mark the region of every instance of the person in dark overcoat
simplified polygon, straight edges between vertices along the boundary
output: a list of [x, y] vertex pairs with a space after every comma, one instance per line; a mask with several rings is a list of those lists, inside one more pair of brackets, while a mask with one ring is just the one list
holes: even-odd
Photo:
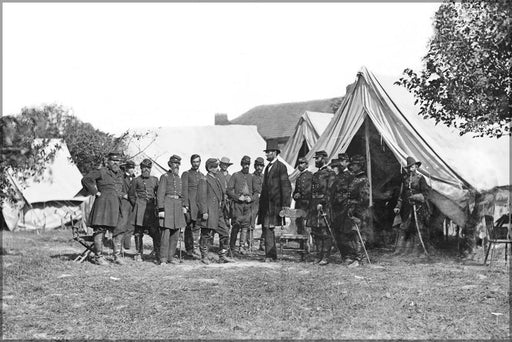
[[[261, 195], [261, 191], [263, 182], [263, 178], [264, 160], [262, 157], [257, 157], [254, 163], [253, 182], [254, 199], [252, 203], [250, 223], [250, 230], [248, 236], [248, 245], [252, 246], [256, 221], [257, 216], [259, 207], [259, 199]], [[259, 248], [262, 252], [264, 249], [264, 241], [265, 240], [261, 239]]]
[[202, 177], [199, 181], [198, 188], [198, 208], [200, 221], [199, 222], [201, 229], [200, 247], [201, 255], [201, 261], [206, 264], [210, 263], [208, 256], [208, 252], [212, 242], [214, 232], [219, 233], [219, 260], [221, 263], [232, 262], [233, 260], [227, 257], [229, 238], [229, 230], [224, 218], [223, 209], [224, 196], [219, 179], [214, 175], [218, 172], [219, 162], [216, 158], [209, 158], [205, 164], [207, 175]]
[[180, 233], [182, 229], [186, 226], [185, 215], [187, 210], [183, 195], [182, 182], [179, 173], [179, 167], [181, 163], [181, 157], [176, 155], [172, 155], [167, 163], [171, 169], [160, 177], [157, 193], [157, 200], [159, 223], [161, 234], [160, 256], [157, 264], [164, 265], [167, 263], [176, 264], [174, 257]]
[[[311, 191], [312, 179], [313, 175], [311, 171], [308, 170], [308, 160], [304, 157], [300, 157], [298, 163], [298, 169], [300, 173], [296, 180], [295, 184], [295, 188], [293, 192], [293, 198], [295, 201], [295, 209], [301, 209], [307, 212], [309, 208], [309, 206], [311, 199]], [[296, 219], [297, 233], [302, 235], [304, 232], [304, 217], [300, 217]]]
[[201, 257], [199, 249], [200, 227], [196, 223], [198, 219], [198, 215], [197, 192], [199, 180], [204, 176], [199, 170], [201, 162], [201, 157], [197, 154], [193, 154], [190, 159], [191, 165], [191, 169], [183, 172], [181, 177], [182, 181], [184, 199], [187, 210], [186, 217], [187, 225], [185, 229], [185, 247], [187, 256], [198, 259]]
[[123, 176], [123, 182], [121, 204], [121, 210], [123, 219], [118, 223], [125, 225], [125, 231], [123, 234], [121, 246], [122, 250], [122, 254], [124, 254], [124, 251], [129, 250], [131, 246], [131, 238], [134, 232], [134, 228], [131, 217], [133, 206], [129, 199], [128, 194], [131, 184], [131, 183], [135, 177], [135, 162], [129, 160], [122, 164], [120, 166], [124, 173]]
[[288, 175], [286, 166], [276, 158], [280, 151], [276, 141], [267, 141], [267, 147], [264, 151], [268, 162], [269, 162], [265, 168], [259, 206], [258, 217], [258, 223], [262, 225], [263, 233], [265, 237], [265, 262], [275, 261], [277, 258], [277, 254], [275, 238], [275, 227], [284, 225], [284, 218], [279, 216], [280, 211], [290, 207], [291, 201], [291, 184]]
[[140, 163], [141, 175], [133, 179], [129, 192], [129, 199], [133, 206], [133, 213], [131, 223], [135, 228], [135, 242], [137, 254], [135, 256], [136, 261], [143, 261], [143, 238], [145, 231], [149, 234], [153, 241], [153, 250], [156, 257], [159, 258], [160, 242], [160, 233], [158, 225], [156, 198], [159, 181], [157, 177], [150, 175], [152, 166], [151, 159], [145, 159]]
[[94, 243], [96, 255], [95, 254], [94, 262], [99, 265], [104, 265], [108, 264], [103, 257], [103, 241], [106, 230], [111, 231], [113, 236], [114, 258], [114, 262], [118, 264], [123, 264], [121, 257], [121, 241], [125, 227], [119, 223], [122, 218], [121, 209], [121, 202], [123, 182], [123, 174], [120, 168], [121, 155], [118, 153], [109, 153], [107, 158], [106, 167], [102, 167], [91, 171], [81, 179], [82, 184], [87, 191], [95, 197], [89, 218], [88, 225], [94, 229]]
[[[412, 252], [418, 256], [424, 256], [424, 252], [418, 234], [419, 228], [425, 247], [429, 246], [429, 235], [427, 223], [431, 213], [431, 209], [427, 200], [430, 189], [426, 182], [425, 177], [418, 172], [422, 162], [417, 161], [412, 157], [406, 157], [406, 172], [402, 180], [399, 198], [394, 210], [395, 214], [400, 214], [402, 222], [399, 233], [395, 254]], [[416, 209], [416, 214], [414, 211], [414, 206]]]
[[234, 173], [229, 180], [227, 190], [227, 194], [232, 203], [232, 229], [230, 235], [230, 250], [235, 251], [238, 232], [240, 232], [239, 252], [242, 254], [246, 254], [246, 250], [245, 245], [250, 224], [251, 208], [251, 202], [253, 201], [254, 193], [254, 184], [253, 175], [249, 171], [251, 161], [249, 156], [243, 156], [241, 162], [242, 170]]
[[[311, 196], [310, 206], [308, 211], [307, 222], [308, 227], [311, 227], [311, 234], [319, 250], [319, 256], [318, 261], [319, 265], [328, 265], [333, 242], [325, 220], [331, 224], [330, 203], [329, 199], [330, 195], [330, 191], [336, 174], [327, 166], [327, 152], [322, 150], [315, 152], [315, 166], [319, 169], [312, 175]], [[325, 219], [322, 215], [322, 212], [326, 214]]]

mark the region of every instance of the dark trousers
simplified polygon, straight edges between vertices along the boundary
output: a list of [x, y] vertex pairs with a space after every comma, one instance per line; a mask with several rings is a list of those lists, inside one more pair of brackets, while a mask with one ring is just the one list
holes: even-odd
[[263, 228], [263, 232], [265, 239], [265, 254], [266, 258], [278, 259], [277, 258], [277, 253], [275, 237], [275, 227], [265, 227]]
[[162, 263], [169, 261], [173, 259], [176, 252], [177, 245], [179, 237], [179, 229], [160, 228], [161, 232], [160, 260]]
[[190, 220], [185, 229], [184, 239], [185, 241], [185, 248], [187, 252], [191, 252], [195, 249], [199, 249], [199, 241], [201, 232], [201, 228], [197, 223], [197, 221]]
[[153, 227], [137, 226], [135, 227], [134, 236], [135, 236], [137, 252], [143, 255], [143, 247], [142, 243], [144, 232], [147, 231], [152, 239], [153, 241], [153, 248], [155, 252], [158, 255], [160, 247], [161, 237], [161, 233], [158, 227]]

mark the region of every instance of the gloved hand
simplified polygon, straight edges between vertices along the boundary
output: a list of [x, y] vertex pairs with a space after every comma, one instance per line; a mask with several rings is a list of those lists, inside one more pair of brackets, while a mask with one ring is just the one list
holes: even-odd
[[245, 200], [245, 196], [243, 195], [239, 195], [241, 196], [237, 199], [242, 202]]
[[398, 215], [400, 212], [400, 208], [396, 207], [397, 208], [393, 208], [395, 209], [393, 210], [396, 215]]
[[247, 195], [246, 197], [245, 195], [245, 201], [248, 203], [252, 202], [252, 198], [251, 197]]
[[163, 211], [161, 212], [159, 212], [158, 215], [159, 218], [164, 218], [165, 216], [165, 212]]
[[209, 215], [207, 214], [209, 213], [203, 213], [202, 216], [203, 221], [204, 220], [208, 220]]
[[102, 196], [101, 195], [101, 192], [98, 191], [95, 196], [98, 197]]

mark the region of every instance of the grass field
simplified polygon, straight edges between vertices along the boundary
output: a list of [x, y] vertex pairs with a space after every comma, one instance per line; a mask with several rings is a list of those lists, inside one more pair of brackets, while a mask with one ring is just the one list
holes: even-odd
[[505, 264], [502, 254], [494, 257], [492, 267], [481, 266], [481, 249], [476, 261], [466, 263], [445, 257], [436, 257], [429, 261], [385, 256], [381, 251], [370, 251], [374, 264], [351, 269], [335, 262], [323, 267], [310, 262], [301, 263], [296, 255], [288, 254], [279, 263], [261, 263], [261, 255], [239, 258], [236, 263], [203, 265], [197, 261], [187, 260], [180, 265], [159, 267], [149, 261], [139, 263], [129, 259], [126, 265], [97, 266], [87, 262], [78, 264], [71, 261], [81, 250], [67, 230], [42, 233], [2, 232], [3, 291], [2, 296], [2, 338], [7, 339], [59, 338], [70, 339], [86, 338], [103, 339], [256, 339], [360, 339], [365, 338], [398, 339], [506, 339], [510, 337], [509, 263]]

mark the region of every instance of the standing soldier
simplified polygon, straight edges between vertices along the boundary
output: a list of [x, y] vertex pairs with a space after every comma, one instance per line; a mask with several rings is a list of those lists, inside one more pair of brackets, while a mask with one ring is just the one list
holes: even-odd
[[220, 262], [225, 263], [234, 261], [227, 257], [227, 249], [229, 237], [229, 231], [224, 219], [223, 208], [224, 195], [222, 191], [222, 187], [220, 181], [215, 175], [218, 171], [219, 163], [217, 159], [213, 158], [209, 158], [205, 164], [207, 175], [201, 178], [198, 185], [198, 207], [200, 220], [201, 234], [200, 242], [201, 260], [204, 264], [209, 264], [208, 253], [213, 237], [214, 232], [219, 233], [219, 258]]
[[121, 248], [123, 252], [130, 249], [131, 245], [131, 238], [134, 232], [134, 227], [131, 221], [131, 215], [133, 206], [129, 200], [128, 195], [132, 180], [134, 179], [135, 163], [129, 159], [125, 164], [121, 165], [121, 168], [124, 172], [122, 191], [121, 208], [123, 219], [121, 224], [125, 224], [125, 231], [122, 238], [121, 244]]
[[182, 181], [184, 199], [187, 210], [186, 218], [187, 224], [185, 231], [185, 248], [188, 256], [199, 259], [201, 257], [199, 249], [199, 241], [201, 229], [199, 225], [196, 224], [198, 217], [197, 190], [199, 181], [204, 175], [199, 170], [201, 159], [199, 155], [193, 154], [190, 159], [191, 165], [191, 169], [182, 173], [181, 177]]
[[89, 219], [89, 224], [94, 230], [94, 244], [96, 253], [94, 262], [99, 265], [106, 265], [107, 263], [103, 256], [103, 239], [107, 230], [111, 232], [113, 236], [114, 262], [120, 265], [124, 263], [120, 257], [121, 251], [121, 244], [122, 234], [125, 228], [120, 222], [122, 221], [121, 212], [121, 203], [123, 180], [123, 175], [119, 165], [121, 158], [120, 154], [116, 153], [109, 153], [106, 167], [90, 171], [87, 175], [82, 178], [82, 184], [95, 198]]
[[[295, 201], [295, 209], [301, 209], [307, 212], [308, 211], [311, 199], [311, 190], [313, 174], [308, 169], [308, 162], [306, 158], [302, 157], [299, 160], [298, 169], [300, 173], [296, 180], [295, 189], [293, 193], [293, 197]], [[305, 230], [303, 217], [296, 218], [297, 234], [304, 234]], [[303, 248], [303, 242], [301, 242], [301, 248]]]
[[[413, 253], [419, 255], [423, 255], [423, 247], [418, 235], [418, 229], [426, 247], [428, 240], [427, 222], [430, 214], [430, 210], [427, 199], [429, 188], [424, 177], [417, 171], [421, 165], [421, 162], [417, 162], [413, 157], [406, 157], [406, 167], [407, 173], [402, 181], [401, 188], [397, 204], [394, 210], [396, 214], [400, 214], [403, 223], [400, 227], [399, 237], [395, 254], [399, 254], [403, 252], [409, 252], [412, 244]], [[415, 206], [416, 212], [413, 211]]]
[[174, 257], [176, 250], [178, 239], [182, 229], [186, 226], [185, 218], [184, 214], [188, 211], [183, 197], [182, 184], [179, 174], [179, 167], [181, 163], [181, 157], [176, 155], [172, 155], [167, 163], [171, 169], [161, 176], [158, 186], [157, 195], [158, 215], [160, 223], [161, 237], [160, 256], [157, 264], [164, 265], [167, 263], [176, 264]]
[[[254, 163], [253, 182], [254, 180], [253, 187], [254, 195], [254, 199], [252, 203], [250, 225], [250, 229], [248, 239], [248, 243], [251, 248], [254, 240], [254, 235], [256, 219], [258, 213], [259, 203], [259, 199], [261, 195], [262, 186], [263, 182], [263, 175], [264, 161], [262, 157], [257, 157]], [[260, 250], [264, 251], [264, 240], [262, 239], [260, 243]]]
[[[229, 174], [228, 169], [232, 164], [229, 158], [223, 156], [220, 160], [220, 171], [216, 173], [216, 176], [219, 180], [221, 184], [222, 189], [224, 198], [223, 205], [223, 215], [229, 231], [231, 230], [231, 201], [227, 195], [227, 189], [228, 183], [231, 177], [231, 174]], [[229, 253], [232, 253], [231, 249]], [[213, 237], [212, 242], [213, 244]]]
[[231, 177], [228, 183], [227, 192], [228, 197], [232, 202], [232, 230], [230, 236], [230, 247], [231, 251], [235, 251], [236, 242], [238, 233], [240, 231], [240, 242], [239, 251], [241, 255], [246, 254], [245, 245], [247, 238], [247, 233], [250, 225], [251, 203], [253, 200], [254, 193], [253, 186], [253, 175], [249, 173], [249, 169], [251, 161], [249, 156], [244, 156], [241, 161], [242, 170], [234, 173]]
[[[325, 220], [330, 220], [329, 199], [330, 192], [335, 176], [334, 172], [327, 167], [327, 154], [324, 150], [315, 152], [315, 165], [319, 170], [313, 174], [311, 190], [311, 200], [307, 220], [308, 224], [312, 229], [311, 233], [314, 239], [316, 244], [320, 250], [319, 257], [319, 265], [328, 265], [332, 244], [332, 238]], [[325, 219], [321, 216], [324, 212], [326, 214]]]
[[[348, 190], [348, 216], [352, 225], [352, 229], [347, 238], [351, 249], [348, 261], [350, 267], [355, 267], [359, 265], [365, 257], [364, 253], [363, 244], [366, 240], [366, 230], [368, 226], [368, 221], [369, 217], [368, 213], [370, 189], [369, 182], [365, 170], [365, 157], [360, 155], [354, 155], [350, 160], [349, 166], [353, 175]], [[357, 230], [359, 230], [361, 237], [359, 235]]]
[[342, 261], [348, 257], [349, 248], [346, 241], [348, 241], [352, 233], [352, 225], [348, 217], [348, 209], [349, 187], [353, 177], [348, 168], [350, 161], [349, 155], [341, 152], [338, 156], [338, 162], [337, 167], [339, 171], [332, 186], [330, 199], [331, 199], [332, 228], [335, 235], [336, 241], [342, 257]]
[[262, 224], [262, 228], [265, 239], [265, 263], [277, 260], [277, 253], [275, 239], [275, 227], [283, 224], [284, 219], [278, 215], [280, 211], [290, 207], [291, 199], [291, 184], [288, 175], [286, 166], [276, 158], [280, 152], [276, 142], [269, 141], [265, 150], [267, 161], [269, 162], [265, 168], [262, 189], [259, 206], [258, 217], [258, 223]]
[[152, 163], [149, 159], [145, 159], [140, 163], [141, 175], [135, 178], [132, 183], [129, 192], [129, 198], [134, 207], [133, 210], [133, 216], [131, 224], [135, 227], [135, 243], [137, 253], [135, 257], [136, 261], [143, 261], [143, 240], [144, 232], [147, 231], [153, 240], [153, 250], [157, 259], [159, 258], [160, 242], [160, 232], [158, 228], [158, 224], [156, 204], [156, 197], [158, 186], [158, 178], [150, 175]]

